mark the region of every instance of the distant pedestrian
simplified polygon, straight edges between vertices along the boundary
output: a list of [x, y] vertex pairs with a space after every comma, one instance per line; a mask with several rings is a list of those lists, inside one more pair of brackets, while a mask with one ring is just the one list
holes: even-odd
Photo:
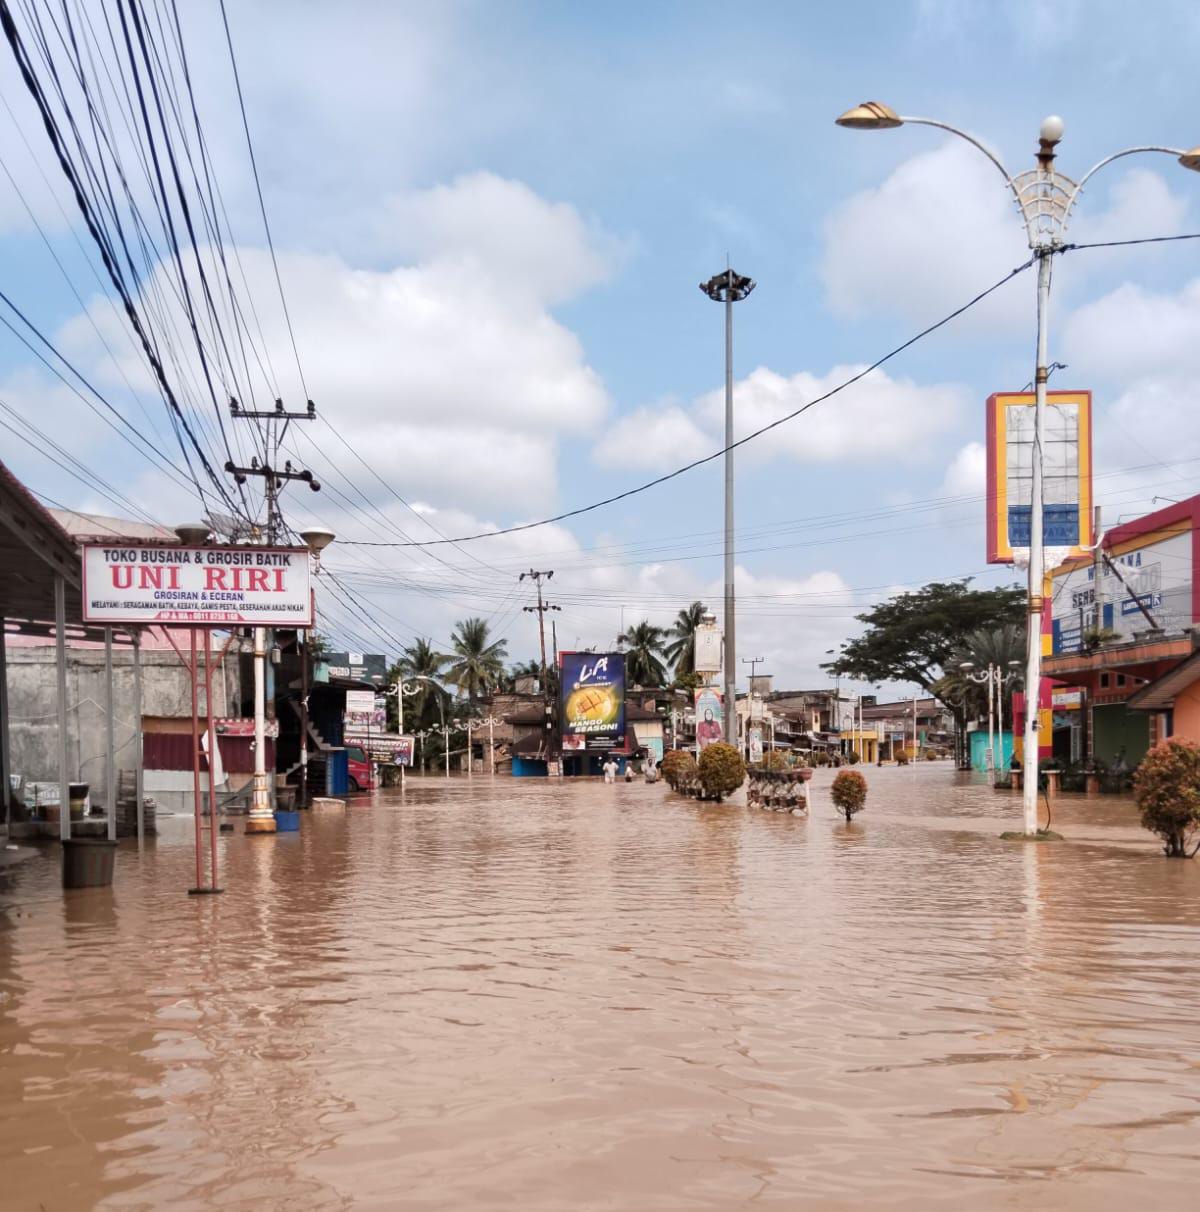
[[627, 783], [632, 783], [634, 779], [634, 773], [632, 763], [626, 760], [624, 775], [624, 781]]
[[610, 757], [603, 764], [602, 769], [605, 783], [610, 784], [615, 783], [615, 777], [618, 769], [616, 761]]

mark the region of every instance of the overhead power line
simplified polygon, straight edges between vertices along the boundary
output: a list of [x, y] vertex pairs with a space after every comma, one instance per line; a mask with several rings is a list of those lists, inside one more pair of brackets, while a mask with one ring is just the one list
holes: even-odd
[[737, 449], [799, 416], [850, 387], [900, 354], [925, 337], [936, 331], [981, 302], [1032, 265], [1035, 258], [1031, 257], [967, 302], [925, 328], [831, 389], [794, 410], [707, 455], [692, 461], [642, 484], [598, 501], [536, 521], [467, 535], [432, 540], [400, 542], [357, 540], [342, 540], [343, 545], [398, 548], [436, 546], [469, 542], [525, 531], [567, 520], [619, 502], [658, 486], [721, 457], [728, 451]]

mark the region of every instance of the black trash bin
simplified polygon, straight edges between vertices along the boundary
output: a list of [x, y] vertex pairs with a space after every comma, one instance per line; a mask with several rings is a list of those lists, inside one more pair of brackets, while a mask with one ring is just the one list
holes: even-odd
[[77, 888], [111, 886], [113, 879], [117, 842], [102, 838], [81, 837], [62, 840], [63, 856], [62, 881], [64, 888]]

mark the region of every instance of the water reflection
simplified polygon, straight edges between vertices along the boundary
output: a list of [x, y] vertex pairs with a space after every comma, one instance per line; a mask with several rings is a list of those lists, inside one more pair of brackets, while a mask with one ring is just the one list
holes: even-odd
[[1164, 861], [1126, 803], [1059, 800], [1055, 819], [1075, 840], [1051, 847], [999, 843], [1019, 809], [1015, 798], [924, 768], [873, 771], [867, 810], [848, 826], [827, 803], [828, 776], [818, 772], [810, 819], [699, 805], [655, 787], [425, 780], [338, 813], [307, 815], [300, 835], [221, 838], [224, 896], [190, 899], [187, 822], [175, 822], [143, 859], [123, 848], [116, 888], [62, 895], [52, 860], [18, 867], [0, 895], [0, 1150], [8, 1207], [500, 1208], [731, 1208], [757, 1201], [787, 1207], [1113, 1208], [1135, 1198], [1150, 1208], [1184, 1208], [1197, 1175], [1200, 864]]

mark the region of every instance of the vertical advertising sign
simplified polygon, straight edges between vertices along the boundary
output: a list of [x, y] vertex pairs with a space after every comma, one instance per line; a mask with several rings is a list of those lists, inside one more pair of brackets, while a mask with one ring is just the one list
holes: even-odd
[[754, 725], [749, 728], [749, 761], [753, 764], [761, 763], [763, 759], [763, 749], [762, 730], [760, 726]]
[[[1052, 391], [1047, 393], [1043, 432], [1043, 541], [1047, 551], [1047, 569], [1081, 554], [1092, 542], [1092, 489], [1091, 392]], [[1034, 456], [1034, 393], [996, 393], [987, 400], [987, 553], [988, 563], [1021, 563], [1027, 560], [1030, 545]]]
[[720, 673], [722, 669], [722, 633], [716, 625], [702, 624], [694, 631], [694, 653], [693, 668], [696, 673]]
[[694, 690], [697, 751], [702, 750], [709, 744], [723, 740], [723, 714], [721, 693], [712, 687], [701, 687]]
[[623, 654], [565, 653], [560, 656], [562, 747], [564, 751], [597, 751], [618, 748], [625, 739], [625, 662]]

